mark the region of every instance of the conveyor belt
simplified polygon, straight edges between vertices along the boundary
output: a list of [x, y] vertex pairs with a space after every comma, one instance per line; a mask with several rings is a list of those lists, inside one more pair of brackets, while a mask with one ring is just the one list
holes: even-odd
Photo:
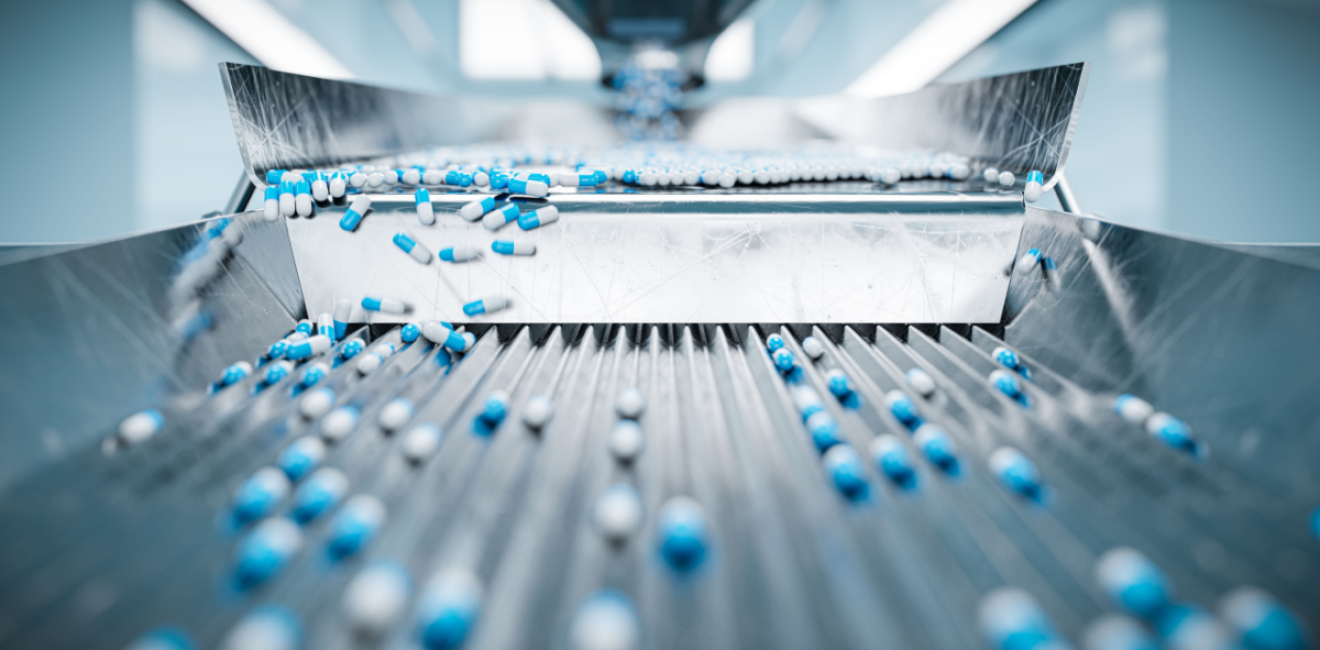
[[[486, 601], [469, 648], [566, 647], [569, 618], [583, 599], [602, 588], [618, 589], [636, 603], [646, 648], [976, 647], [978, 600], [997, 587], [1017, 586], [1036, 596], [1065, 636], [1075, 640], [1086, 623], [1113, 609], [1092, 578], [1093, 563], [1103, 551], [1122, 545], [1141, 549], [1168, 573], [1180, 599], [1208, 606], [1237, 584], [1259, 584], [1311, 621], [1320, 610], [1320, 591], [1280, 577], [1283, 564], [1312, 542], [1295, 522], [1298, 506], [1262, 492], [1212, 457], [1202, 462], [1164, 446], [1112, 412], [1112, 395], [1091, 394], [1029, 359], [1028, 409], [996, 392], [985, 378], [997, 366], [987, 352], [1003, 343], [983, 329], [853, 326], [489, 326], [469, 353], [454, 360], [424, 340], [402, 346], [397, 328], [377, 334], [403, 348], [365, 378], [343, 363], [325, 381], [344, 403], [361, 407], [361, 425], [331, 450], [324, 464], [345, 471], [353, 493], [379, 496], [390, 513], [380, 536], [357, 557], [336, 564], [323, 551], [327, 516], [309, 525], [303, 550], [281, 574], [252, 592], [239, 592], [227, 578], [237, 536], [227, 519], [232, 489], [297, 436], [317, 427], [299, 417], [290, 390], [296, 376], [253, 396], [252, 378], [212, 396], [196, 390], [165, 406], [166, 426], [153, 440], [111, 456], [89, 448], [8, 489], [0, 541], [0, 646], [8, 648], [118, 648], [156, 624], [178, 625], [208, 648], [257, 603], [280, 603], [300, 616], [310, 649], [359, 648], [342, 623], [340, 604], [345, 584], [366, 559], [393, 558], [407, 565], [417, 584], [445, 566], [469, 567], [486, 583]], [[917, 399], [923, 417], [950, 432], [963, 456], [959, 475], [946, 477], [911, 451], [920, 468], [917, 489], [902, 491], [879, 475], [865, 450], [879, 433], [909, 434], [884, 405], [885, 391], [905, 388], [904, 372], [916, 366], [933, 376], [939, 389], [930, 400]], [[801, 380], [824, 396], [844, 439], [867, 456], [870, 499], [851, 503], [834, 489], [762, 340], [779, 332], [802, 364]], [[675, 573], [658, 558], [655, 512], [676, 494], [694, 497], [707, 511], [713, 542], [707, 562], [692, 574]], [[417, 404], [414, 421], [434, 421], [446, 432], [438, 454], [418, 467], [399, 454], [400, 434], [384, 435], [374, 422], [384, 403], [402, 395]], [[590, 522], [594, 499], [618, 480], [635, 485], [645, 505], [644, 527], [623, 546], [608, 545]], [[619, 465], [605, 448], [618, 391], [633, 385], [647, 395], [646, 449], [632, 466]], [[984, 459], [1000, 445], [1014, 445], [1039, 464], [1048, 491], [1040, 504], [1003, 489]], [[475, 435], [471, 424], [488, 392], [509, 391], [510, 415], [492, 436]], [[540, 434], [528, 430], [518, 415], [533, 394], [552, 396], [557, 415]], [[823, 375], [836, 367], [850, 376], [861, 404], [848, 409], [830, 397]], [[379, 647], [416, 647], [410, 616]], [[799, 343], [808, 333], [825, 343], [822, 359], [808, 362]]]

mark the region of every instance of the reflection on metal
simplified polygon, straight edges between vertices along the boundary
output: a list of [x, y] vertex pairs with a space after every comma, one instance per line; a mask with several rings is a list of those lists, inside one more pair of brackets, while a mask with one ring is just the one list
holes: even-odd
[[[496, 234], [452, 214], [460, 203], [437, 196], [436, 226], [419, 227], [411, 201], [379, 201], [354, 234], [344, 233], [337, 224], [342, 209], [327, 210], [313, 218], [287, 221], [309, 314], [330, 312], [336, 299], [360, 300], [363, 295], [392, 296], [412, 304], [416, 312], [402, 316], [372, 314], [372, 322], [400, 322], [431, 318], [464, 323], [463, 304], [489, 295], [510, 297], [511, 308], [477, 320], [503, 323], [612, 322], [997, 322], [1009, 280], [1001, 271], [1017, 246], [1022, 206], [1009, 196], [996, 200], [956, 195], [920, 197], [909, 206], [895, 196], [857, 197], [851, 202], [819, 196], [761, 196], [749, 202], [718, 195], [648, 204], [646, 195], [591, 195], [555, 197], [563, 216], [557, 224], [524, 233], [511, 223]], [[435, 261], [423, 267], [395, 247], [390, 238], [402, 230], [433, 251], [466, 243], [483, 252], [483, 258], [462, 265]], [[490, 252], [493, 239], [535, 242], [536, 256], [511, 258]], [[983, 210], [962, 211], [961, 201]]]
[[1074, 214], [1082, 214], [1083, 210], [1064, 173], [1060, 172], [1056, 175], [1057, 183], [1054, 188], [1057, 197], [1064, 211]]

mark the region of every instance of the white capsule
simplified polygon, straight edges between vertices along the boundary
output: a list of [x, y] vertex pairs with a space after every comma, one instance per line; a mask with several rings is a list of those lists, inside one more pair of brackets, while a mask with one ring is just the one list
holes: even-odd
[[369, 638], [379, 636], [391, 628], [404, 611], [412, 588], [412, 582], [406, 568], [396, 562], [385, 560], [377, 560], [368, 565], [354, 577], [344, 592], [343, 605], [344, 618], [352, 629]]
[[1030, 181], [1024, 186], [1023, 195], [1026, 201], [1031, 202], [1035, 202], [1040, 199], [1043, 193], [1043, 190], [1040, 184], [1034, 181]]
[[333, 410], [325, 416], [321, 423], [319, 430], [322, 437], [328, 442], [336, 442], [348, 436], [358, 424], [360, 413], [357, 408], [350, 406], [343, 406]]
[[416, 185], [420, 184], [422, 177], [421, 172], [415, 168], [410, 168], [405, 170], [401, 179], [400, 180], [405, 184], [412, 185]]
[[1154, 414], [1153, 406], [1146, 401], [1131, 395], [1126, 394], [1118, 396], [1114, 403], [1115, 411], [1127, 421], [1133, 424], [1141, 425]]
[[1008, 171], [1004, 171], [999, 174], [998, 179], [999, 184], [1003, 187], [1012, 187], [1015, 183], [1016, 180], [1014, 174]]
[[948, 174], [951, 179], [960, 181], [969, 178], [971, 174], [970, 167], [963, 163], [955, 163], [949, 170]]
[[312, 196], [316, 201], [321, 202], [327, 201], [330, 197], [328, 184], [327, 181], [318, 176], [311, 184], [311, 190]]
[[404, 425], [412, 418], [414, 410], [413, 404], [407, 398], [399, 397], [389, 402], [381, 411], [378, 416], [378, 424], [382, 430], [389, 432], [396, 430]]
[[553, 416], [554, 412], [553, 403], [549, 397], [542, 395], [535, 395], [530, 398], [524, 408], [522, 415], [522, 422], [531, 429], [538, 430], [545, 426]]
[[422, 422], [409, 429], [402, 439], [401, 452], [408, 461], [416, 464], [423, 462], [434, 454], [442, 439], [442, 432], [438, 426], [429, 422]]
[[802, 348], [805, 354], [810, 358], [814, 360], [822, 357], [824, 353], [824, 348], [822, 343], [813, 336], [809, 336], [802, 341]]
[[366, 183], [369, 188], [378, 188], [384, 185], [385, 181], [385, 175], [380, 172], [373, 172], [368, 174]]
[[912, 368], [906, 374], [906, 379], [909, 386], [918, 394], [925, 398], [929, 398], [935, 393], [936, 387], [934, 380], [930, 375], [920, 368]]
[[598, 497], [594, 511], [595, 522], [601, 533], [611, 543], [622, 543], [640, 527], [642, 516], [642, 505], [641, 500], [635, 489], [626, 483], [617, 483], [610, 486]]
[[643, 450], [645, 446], [645, 438], [641, 427], [635, 420], [624, 419], [617, 422], [611, 431], [609, 439], [609, 449], [616, 459], [623, 463], [632, 462]]
[[373, 352], [369, 352], [361, 355], [355, 365], [356, 371], [362, 375], [366, 375], [378, 369], [383, 363], [383, 358], [379, 355]]
[[620, 391], [616, 398], [615, 409], [617, 414], [622, 418], [635, 419], [639, 418], [645, 410], [646, 404], [645, 396], [636, 387], [629, 387]]
[[737, 177], [735, 174], [728, 172], [722, 172], [718, 178], [718, 185], [722, 188], [731, 188], [737, 183]]
[[999, 171], [994, 167], [987, 167], [983, 173], [983, 177], [986, 183], [997, 183], [999, 178]]
[[570, 639], [573, 650], [634, 650], [640, 646], [641, 638], [637, 613], [626, 597], [619, 593], [610, 591], [602, 591], [585, 600], [575, 613], [570, 630]]
[[397, 350], [393, 343], [385, 341], [381, 341], [374, 346], [373, 345], [372, 351], [384, 360], [388, 359], [394, 355]]
[[289, 611], [280, 607], [263, 606], [243, 617], [225, 637], [219, 646], [220, 650], [296, 650], [302, 645], [302, 632], [296, 618]]
[[148, 409], [133, 414], [122, 420], [118, 428], [119, 439], [125, 444], [132, 445], [140, 443], [154, 436], [163, 427], [164, 419], [160, 412], [154, 409]]
[[424, 170], [422, 177], [423, 184], [428, 185], [439, 185], [443, 182], [444, 174], [441, 170], [432, 168]]
[[335, 399], [333, 391], [328, 388], [319, 388], [307, 392], [299, 401], [299, 411], [303, 417], [312, 420], [322, 417], [333, 407]]
[[329, 193], [331, 198], [342, 198], [346, 192], [347, 184], [347, 180], [341, 175], [336, 175], [331, 177], [328, 186]]
[[473, 174], [473, 184], [478, 187], [487, 188], [490, 184], [490, 179], [488, 173], [481, 171], [479, 171]]

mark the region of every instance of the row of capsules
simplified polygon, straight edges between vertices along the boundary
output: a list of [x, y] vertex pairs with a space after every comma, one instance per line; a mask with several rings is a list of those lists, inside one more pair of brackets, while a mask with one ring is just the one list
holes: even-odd
[[[1163, 571], [1142, 553], [1129, 547], [1116, 547], [1102, 554], [1094, 564], [1093, 580], [1118, 612], [1097, 617], [1079, 634], [1083, 650], [1297, 650], [1308, 648], [1307, 632], [1295, 614], [1262, 588], [1238, 585], [1220, 598], [1214, 612], [1193, 603], [1175, 601], [1171, 583]], [[1071, 647], [1030, 593], [1018, 588], [1001, 588], [982, 598], [977, 620], [988, 645], [995, 650], [1034, 650], [1063, 649]]]
[[[332, 409], [336, 398], [328, 386], [306, 392], [298, 401], [298, 413], [307, 423], [320, 419], [317, 434], [298, 437], [279, 453], [274, 464], [258, 469], [237, 486], [228, 513], [231, 525], [240, 530], [248, 528], [237, 543], [232, 568], [233, 585], [246, 591], [272, 580], [303, 546], [303, 528], [338, 508], [329, 524], [325, 551], [334, 562], [357, 556], [378, 533], [386, 518], [385, 506], [377, 497], [361, 494], [349, 498], [348, 476], [336, 468], [322, 466], [330, 445], [341, 441], [358, 423], [358, 410], [349, 404]], [[228, 634], [219, 646], [225, 650], [292, 650], [302, 646], [302, 631], [296, 615], [279, 605], [263, 605], [252, 610]], [[389, 562], [372, 562], [357, 575], [344, 595], [344, 614], [355, 630], [369, 633], [389, 621], [391, 589], [398, 578]], [[407, 347], [423, 336], [455, 355], [470, 349], [475, 342], [472, 333], [457, 333], [447, 323], [407, 324], [400, 329], [400, 342]], [[434, 589], [446, 611], [432, 616], [445, 619], [454, 609], [471, 610], [473, 580], [461, 571], [438, 575]], [[188, 635], [175, 628], [159, 628], [144, 635], [128, 646], [133, 650], [182, 650], [194, 648]], [[439, 427], [420, 423], [411, 429], [401, 451], [411, 462], [421, 462], [439, 446]], [[384, 431], [396, 430], [412, 418], [412, 404], [400, 397], [386, 404], [379, 414], [378, 423]], [[298, 346], [321, 336], [343, 338], [349, 324], [338, 322], [310, 337], [310, 321], [303, 320], [289, 337]], [[335, 355], [335, 366], [363, 353], [362, 338], [345, 340]], [[381, 340], [361, 358], [387, 358], [396, 352], [394, 344]], [[355, 368], [363, 376], [378, 367], [380, 362]], [[275, 514], [287, 500], [287, 511], [283, 517]]]
[[[825, 407], [820, 395], [803, 381], [803, 371], [779, 334], [772, 334], [766, 337], [766, 349], [775, 368], [791, 386], [791, 397], [814, 446], [822, 454], [825, 470], [838, 491], [850, 501], [863, 501], [870, 495], [861, 454], [840, 438], [838, 423]], [[917, 403], [908, 393], [897, 389], [887, 392], [884, 398], [886, 409], [913, 437], [913, 442], [931, 464], [946, 475], [955, 476], [961, 472], [959, 452], [949, 434], [921, 416]], [[1044, 485], [1036, 465], [1022, 451], [1010, 446], [1002, 446], [993, 450], [987, 460], [989, 468], [1005, 488], [1032, 502], [1040, 502], [1045, 496]], [[904, 443], [894, 434], [880, 434], [872, 440], [869, 451], [877, 470], [900, 489], [909, 490], [916, 487], [917, 475]], [[844, 408], [855, 409], [860, 406], [860, 399], [843, 369], [834, 368], [826, 373], [825, 380], [829, 391]], [[913, 368], [907, 372], [906, 379], [910, 387], [925, 400], [933, 399], [936, 389], [935, 381], [924, 370]], [[815, 364], [825, 355], [824, 345], [812, 335], [802, 339], [802, 350]]]

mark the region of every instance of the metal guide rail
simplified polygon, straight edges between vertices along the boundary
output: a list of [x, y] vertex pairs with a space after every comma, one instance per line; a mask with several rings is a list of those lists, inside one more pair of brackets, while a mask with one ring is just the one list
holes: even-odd
[[[296, 371], [263, 388], [261, 370], [213, 394], [188, 390], [162, 406], [163, 429], [136, 447], [88, 448], [9, 488], [0, 544], [0, 646], [19, 648], [120, 648], [155, 626], [172, 625], [203, 647], [233, 647], [232, 630], [261, 606], [277, 605], [298, 625], [303, 648], [448, 647], [427, 636], [425, 588], [431, 575], [458, 566], [482, 586], [459, 640], [467, 648], [979, 647], [986, 632], [976, 613], [996, 589], [1018, 587], [1039, 603], [1059, 639], [1082, 645], [1092, 623], [1125, 607], [1095, 570], [1098, 559], [1116, 546], [1137, 549], [1163, 570], [1176, 603], [1209, 608], [1240, 584], [1261, 586], [1305, 620], [1320, 615], [1320, 592], [1282, 574], [1310, 542], [1294, 523], [1298, 505], [1265, 493], [1211, 456], [1198, 462], [1114, 414], [1113, 395], [1089, 393], [1027, 356], [1017, 356], [1020, 395], [1010, 397], [995, 382], [1002, 340], [978, 327], [672, 325], [476, 326], [476, 343], [461, 357], [397, 327], [360, 328], [306, 363], [332, 366], [324, 378], [305, 390]], [[245, 519], [237, 516], [253, 476], [285, 463], [291, 442], [309, 437], [326, 442], [317, 466], [341, 471], [347, 485], [308, 517], [307, 474]], [[355, 632], [345, 593], [357, 573], [381, 560], [396, 562], [412, 577], [403, 604], [372, 637]], [[636, 645], [584, 645], [581, 603], [605, 588], [630, 602]], [[661, 517], [662, 505], [678, 495], [693, 498], [705, 512], [701, 554], [693, 564], [675, 563], [665, 544], [675, 533]], [[644, 435], [644, 448], [628, 463], [611, 454], [612, 431], [621, 419], [615, 396], [628, 387], [641, 391], [645, 408], [631, 413]], [[249, 553], [255, 532], [271, 520], [290, 521], [300, 543], [252, 577]], [[607, 536], [598, 501], [608, 487], [621, 482], [641, 497], [641, 521]], [[380, 501], [384, 522], [348, 553], [337, 547], [345, 511], [363, 496]], [[837, 437], [824, 459], [798, 399], [803, 387], [814, 389]], [[895, 435], [912, 472], [901, 480], [870, 456], [876, 437]], [[1001, 447], [1017, 449], [1039, 469], [1034, 488], [992, 460]], [[368, 354], [388, 343], [398, 350], [365, 375], [342, 352], [361, 343]], [[945, 431], [954, 463], [934, 463], [919, 422]], [[525, 424], [525, 409], [534, 394], [553, 400], [554, 416], [537, 429]], [[410, 440], [422, 421], [442, 430], [437, 448], [420, 454]], [[329, 387], [334, 401], [308, 416], [307, 396]], [[831, 462], [843, 446], [860, 451], [858, 467]], [[502, 418], [489, 418], [489, 396], [507, 392]], [[1148, 630], [1178, 648], [1180, 628]], [[329, 423], [345, 407], [359, 413], [351, 422]], [[908, 393], [908, 410], [895, 405], [895, 390]], [[930, 377], [931, 388], [911, 378], [913, 368]], [[413, 407], [399, 418], [399, 398]]]

